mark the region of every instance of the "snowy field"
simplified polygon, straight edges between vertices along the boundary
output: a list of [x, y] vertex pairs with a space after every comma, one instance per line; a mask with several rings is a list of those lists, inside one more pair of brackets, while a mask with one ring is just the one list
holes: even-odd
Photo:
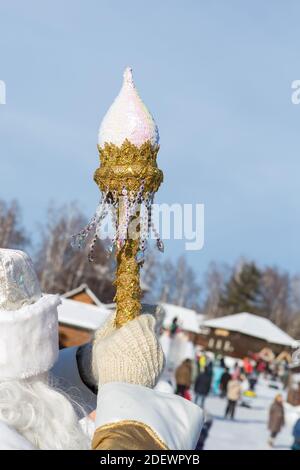
[[[208, 437], [205, 443], [205, 450], [224, 450], [228, 449], [239, 450], [266, 450], [270, 448], [267, 443], [269, 435], [267, 428], [268, 414], [269, 407], [274, 397], [280, 391], [269, 388], [265, 383], [259, 383], [256, 388], [257, 397], [252, 399], [246, 398], [247, 402], [251, 405], [251, 409], [246, 408], [239, 406], [236, 409], [235, 421], [225, 420], [223, 417], [226, 404], [226, 399], [210, 396], [205, 403], [205, 408], [213, 417], [213, 423]], [[289, 450], [292, 442], [291, 433], [291, 429], [287, 424], [277, 437], [275, 441], [274, 450]]]

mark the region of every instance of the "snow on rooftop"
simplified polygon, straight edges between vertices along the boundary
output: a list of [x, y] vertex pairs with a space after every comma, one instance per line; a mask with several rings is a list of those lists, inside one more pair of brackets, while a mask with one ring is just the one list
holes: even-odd
[[101, 326], [105, 321], [111, 313], [111, 311], [103, 306], [101, 307], [81, 302], [68, 299], [61, 297], [62, 302], [58, 309], [58, 321], [64, 324], [80, 328], [91, 330], [95, 330]]
[[78, 287], [69, 291], [62, 295], [62, 297], [69, 299], [69, 298], [74, 296], [82, 292], [85, 292], [97, 306], [102, 306], [103, 304], [92, 291], [85, 282]]
[[164, 327], [169, 328], [174, 318], [177, 317], [179, 326], [184, 330], [193, 332], [197, 333], [200, 331], [199, 324], [200, 318], [204, 315], [198, 314], [194, 310], [175, 305], [170, 304], [166, 303], [160, 303], [164, 309], [166, 313], [164, 321]]
[[243, 312], [245, 313], [240, 313], [226, 316], [214, 319], [207, 320], [203, 322], [204, 327], [217, 328], [239, 332], [245, 334], [268, 341], [270, 343], [284, 345], [292, 347], [297, 347], [297, 341], [296, 341], [272, 322], [265, 318], [249, 313]]

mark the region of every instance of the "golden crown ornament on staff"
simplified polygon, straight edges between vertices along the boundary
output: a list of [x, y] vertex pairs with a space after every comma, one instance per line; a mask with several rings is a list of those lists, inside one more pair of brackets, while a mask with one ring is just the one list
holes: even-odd
[[125, 68], [123, 85], [119, 94], [107, 112], [101, 124], [98, 137], [98, 147], [100, 159], [100, 167], [95, 171], [94, 179], [99, 187], [102, 194], [102, 199], [92, 220], [80, 233], [74, 236], [72, 242], [73, 246], [81, 247], [90, 234], [94, 234], [90, 247], [89, 258], [92, 262], [95, 243], [100, 236], [101, 224], [108, 214], [113, 222], [115, 232], [111, 245], [111, 250], [116, 249], [117, 268], [115, 281], [117, 310], [116, 315], [116, 326], [120, 327], [140, 314], [141, 310], [140, 268], [144, 261], [144, 256], [149, 235], [152, 229], [155, 236], [158, 249], [163, 252], [164, 247], [151, 219], [151, 211], [154, 195], [163, 180], [163, 173], [157, 166], [156, 160], [159, 147], [159, 134], [155, 121], [141, 99], [134, 84], [131, 69]]

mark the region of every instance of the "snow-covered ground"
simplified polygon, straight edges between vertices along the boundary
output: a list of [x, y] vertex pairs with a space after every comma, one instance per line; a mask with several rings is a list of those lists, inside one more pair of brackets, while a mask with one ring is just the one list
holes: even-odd
[[[267, 443], [269, 435], [267, 428], [268, 413], [269, 407], [274, 397], [279, 391], [268, 387], [266, 383], [262, 382], [257, 385], [256, 389], [257, 397], [250, 399], [245, 399], [251, 404], [251, 409], [238, 406], [236, 410], [235, 421], [223, 419], [226, 403], [226, 399], [222, 399], [218, 397], [208, 397], [204, 407], [213, 417], [213, 423], [208, 437], [205, 443], [205, 450], [221, 450], [225, 449], [244, 450], [259, 450], [270, 449]], [[277, 437], [275, 441], [274, 449], [289, 450], [292, 442], [291, 429], [287, 424]]]

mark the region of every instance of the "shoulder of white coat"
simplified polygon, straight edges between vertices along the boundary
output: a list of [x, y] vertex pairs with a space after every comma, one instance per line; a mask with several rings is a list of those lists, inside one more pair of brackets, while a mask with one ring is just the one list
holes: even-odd
[[56, 387], [66, 393], [70, 399], [82, 407], [83, 414], [76, 408], [77, 413], [79, 413], [79, 417], [82, 418], [87, 415], [96, 408], [97, 399], [95, 394], [83, 383], [79, 373], [76, 355], [77, 355], [78, 348], [77, 346], [60, 350], [58, 360], [51, 370], [51, 375], [54, 380]]
[[96, 426], [96, 429], [115, 423], [119, 423], [128, 421], [141, 423], [151, 428], [156, 435], [163, 441], [170, 450], [191, 450], [195, 449], [203, 423], [203, 415], [202, 411], [198, 406], [183, 398], [169, 393], [165, 393], [154, 390], [138, 385], [128, 384], [115, 382], [106, 384], [100, 387], [98, 392]]
[[35, 450], [36, 448], [26, 439], [21, 435], [14, 429], [5, 423], [0, 420], [0, 450]]

